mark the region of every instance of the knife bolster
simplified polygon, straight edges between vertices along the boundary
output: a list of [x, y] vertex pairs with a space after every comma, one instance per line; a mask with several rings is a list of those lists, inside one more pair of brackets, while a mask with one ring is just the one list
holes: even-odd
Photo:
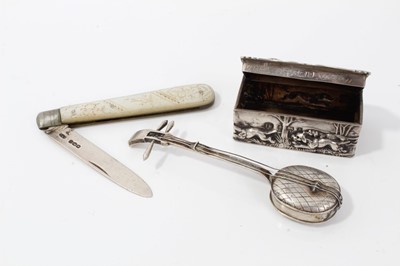
[[56, 109], [52, 110], [41, 112], [38, 114], [36, 120], [38, 128], [43, 130], [49, 128], [49, 127], [58, 126], [62, 124], [61, 118], [61, 114], [59, 109]]

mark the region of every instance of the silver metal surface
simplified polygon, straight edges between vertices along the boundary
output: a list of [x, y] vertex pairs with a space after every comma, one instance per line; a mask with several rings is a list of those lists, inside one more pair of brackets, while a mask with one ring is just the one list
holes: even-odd
[[[149, 149], [151, 149], [154, 143], [162, 145], [173, 145], [188, 149], [242, 166], [257, 172], [268, 178], [271, 183], [271, 192], [270, 197], [273, 204], [282, 214], [296, 221], [308, 223], [317, 223], [329, 220], [335, 214], [342, 204], [342, 197], [339, 185], [333, 177], [323, 171], [307, 166], [290, 166], [279, 170], [261, 163], [239, 155], [209, 147], [198, 142], [191, 142], [174, 136], [168, 132], [172, 127], [172, 123], [163, 122], [157, 130], [144, 129], [137, 132], [130, 138], [129, 145], [133, 146], [139, 143], [143, 143], [148, 142], [152, 143]], [[159, 131], [167, 125], [167, 129], [165, 132]], [[150, 154], [150, 150], [146, 150], [145, 154]]]
[[148, 184], [144, 181], [135, 173], [124, 165], [108, 154], [70, 128], [66, 125], [56, 127], [52, 127], [45, 131], [51, 138], [73, 153], [90, 166], [113, 182], [133, 193], [145, 197], [152, 197], [152, 192]]
[[[335, 179], [326, 173], [317, 169], [306, 166], [297, 165], [283, 168], [276, 173], [272, 181], [272, 186], [270, 196], [271, 200], [276, 208], [283, 214], [291, 218], [296, 217], [297, 220], [304, 222], [316, 222], [328, 220], [336, 211], [339, 206], [337, 206], [341, 201], [340, 188]], [[285, 177], [291, 174], [302, 177], [313, 182], [318, 186], [322, 184], [330, 190], [328, 191], [321, 187], [319, 188], [307, 185], [300, 185], [292, 180], [289, 180]]]
[[258, 144], [266, 146], [345, 157], [354, 157], [362, 123], [363, 113], [363, 91], [369, 72], [322, 66], [280, 61], [275, 59], [266, 59], [243, 57], [243, 77], [234, 110], [234, 139], [245, 142]]
[[52, 127], [58, 126], [62, 124], [61, 117], [60, 109], [55, 109], [53, 110], [45, 111], [38, 114], [37, 117], [36, 121], [39, 129], [46, 129]]
[[304, 64], [295, 62], [287, 62], [274, 59], [265, 59], [249, 57], [242, 57], [241, 59], [243, 64], [242, 68], [243, 72], [289, 78], [315, 81], [359, 87], [364, 87], [365, 85], [366, 79], [370, 73], [366, 71], [345, 69], [341, 68], [336, 68], [319, 65]]
[[317, 153], [342, 157], [351, 157], [355, 155], [356, 148], [361, 128], [361, 124], [337, 121], [319, 120], [301, 116], [287, 115], [262, 111], [242, 110], [235, 109], [234, 114], [234, 127], [233, 138], [240, 141], [274, 147]]

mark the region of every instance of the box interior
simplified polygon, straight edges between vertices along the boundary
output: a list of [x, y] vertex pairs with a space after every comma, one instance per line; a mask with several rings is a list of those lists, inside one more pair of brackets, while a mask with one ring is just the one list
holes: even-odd
[[352, 123], [361, 123], [362, 115], [362, 88], [350, 86], [320, 82], [310, 81], [248, 73], [245, 72], [235, 108], [286, 114], [290, 115], [312, 117], [322, 119], [351, 122]]

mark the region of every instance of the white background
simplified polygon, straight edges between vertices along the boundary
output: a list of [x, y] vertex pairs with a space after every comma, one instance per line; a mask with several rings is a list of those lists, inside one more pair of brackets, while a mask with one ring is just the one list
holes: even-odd
[[[399, 47], [400, 1], [225, 1], [211, 0], [195, 1], [59, 0], [0, 0], [1, 173], [0, 178], [0, 265], [317, 265], [398, 265], [400, 246], [399, 168], [400, 94]], [[233, 140], [233, 109], [242, 76], [240, 56], [250, 56], [371, 71], [364, 92], [364, 121], [356, 156], [350, 159], [290, 151], [247, 144]], [[145, 117], [109, 123], [84, 126], [76, 130], [131, 168], [148, 182], [155, 196], [149, 199], [136, 196], [115, 185], [88, 167], [37, 129], [35, 121], [37, 112], [77, 103], [132, 94], [192, 83], [207, 83], [216, 91], [216, 102], [210, 109]], [[141, 160], [145, 146], [129, 148], [126, 141], [139, 129], [156, 127], [164, 119], [176, 120], [172, 134], [243, 155], [278, 168], [294, 164], [305, 164], [327, 171], [340, 182], [345, 202], [333, 220], [321, 225], [305, 225], [294, 222], [280, 215], [269, 201], [269, 183], [261, 176], [230, 164], [177, 148], [156, 147], [148, 161]]]

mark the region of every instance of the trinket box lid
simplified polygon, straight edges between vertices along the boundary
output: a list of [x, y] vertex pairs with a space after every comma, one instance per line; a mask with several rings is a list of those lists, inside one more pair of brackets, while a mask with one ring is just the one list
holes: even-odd
[[365, 86], [366, 79], [370, 73], [366, 71], [342, 69], [343, 68], [336, 68], [319, 65], [314, 65], [292, 62], [287, 62], [274, 59], [263, 59], [251, 57], [243, 57], [241, 58], [243, 65], [242, 71], [244, 72], [264, 75], [282, 77], [302, 80], [323, 82], [350, 86], [362, 88]]

